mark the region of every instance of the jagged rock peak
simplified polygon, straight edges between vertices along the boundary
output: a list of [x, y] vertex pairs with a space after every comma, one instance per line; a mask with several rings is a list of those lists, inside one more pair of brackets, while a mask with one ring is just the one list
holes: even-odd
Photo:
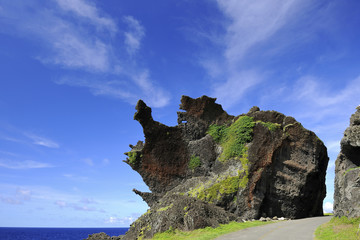
[[325, 178], [328, 161], [327, 151], [322, 141], [312, 132], [306, 129], [293, 118], [275, 111], [263, 111], [258, 107], [252, 107], [248, 113], [235, 116], [227, 114], [214, 98], [204, 96], [195, 99], [182, 95], [180, 107], [183, 111], [178, 112], [178, 126], [170, 127], [153, 120], [150, 109], [143, 101], [139, 101], [136, 107], [135, 119], [142, 125], [145, 137], [145, 143], [139, 142], [126, 153], [128, 157], [125, 162], [141, 175], [151, 192], [143, 192], [133, 189], [151, 208], [133, 224], [124, 239], [148, 238], [157, 232], [165, 231], [171, 226], [179, 229], [188, 230], [225, 223], [236, 218], [247, 219], [266, 217], [283, 216], [289, 218], [299, 218], [323, 215], [322, 203], [326, 193]]
[[216, 99], [217, 98], [211, 98], [204, 95], [202, 97], [194, 99], [190, 97], [186, 96], [182, 96], [181, 100], [180, 109], [185, 110], [187, 116], [191, 116], [211, 123], [214, 122], [221, 120], [225, 120], [229, 118], [229, 115], [225, 112], [220, 104], [215, 103]]
[[341, 150], [335, 163], [335, 180], [334, 203], [334, 214], [339, 217], [343, 216], [352, 217], [360, 217], [360, 106], [358, 106], [356, 112], [350, 117], [350, 126], [345, 130], [344, 135], [341, 141]]

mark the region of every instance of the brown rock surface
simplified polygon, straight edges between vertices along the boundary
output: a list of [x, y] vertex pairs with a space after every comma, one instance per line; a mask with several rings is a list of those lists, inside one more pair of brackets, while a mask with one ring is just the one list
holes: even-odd
[[[325, 177], [328, 160], [326, 147], [314, 133], [306, 129], [293, 118], [274, 111], [260, 111], [259, 107], [254, 107], [247, 113], [235, 117], [227, 114], [220, 105], [215, 103], [216, 99], [205, 96], [195, 99], [183, 95], [180, 108], [186, 112], [178, 112], [178, 126], [169, 127], [153, 120], [150, 109], [141, 99], [136, 106], [135, 118], [144, 128], [145, 143], [140, 142], [127, 153], [128, 157], [126, 162], [143, 177], [144, 182], [149, 186], [151, 193], [144, 193], [134, 189], [152, 208], [133, 224], [124, 239], [133, 239], [140, 236], [151, 237], [153, 234], [173, 228], [188, 230], [225, 223], [238, 218], [247, 219], [280, 216], [291, 218], [298, 218], [323, 215], [322, 202], [326, 194]], [[191, 207], [191, 211], [185, 211]]]

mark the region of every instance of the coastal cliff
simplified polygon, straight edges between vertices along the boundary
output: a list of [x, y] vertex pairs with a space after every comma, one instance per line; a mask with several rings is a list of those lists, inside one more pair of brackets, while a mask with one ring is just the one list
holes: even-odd
[[153, 120], [150, 107], [140, 100], [137, 104], [134, 118], [142, 125], [146, 142], [139, 141], [136, 145], [130, 145], [131, 150], [125, 154], [129, 157], [124, 161], [141, 175], [151, 192], [143, 192], [133, 189], [151, 208], [132, 224], [124, 239], [135, 239], [150, 238], [156, 233], [171, 229], [190, 230], [210, 226], [214, 227], [233, 220], [280, 216], [291, 218], [302, 218], [323, 215], [322, 203], [326, 194], [325, 177], [328, 161], [327, 151], [322, 141], [312, 132], [306, 129], [293, 118], [275, 111], [262, 111], [257, 107], [251, 108], [249, 112], [235, 117], [226, 113], [220, 105], [215, 103], [216, 99], [205, 96], [195, 99], [183, 95], [181, 102], [177, 126], [170, 127]]

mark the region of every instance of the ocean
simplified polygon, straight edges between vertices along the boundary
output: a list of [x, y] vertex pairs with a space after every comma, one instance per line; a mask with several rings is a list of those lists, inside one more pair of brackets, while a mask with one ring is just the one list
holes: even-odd
[[14, 228], [0, 227], [0, 240], [82, 240], [87, 238], [89, 234], [99, 233], [100, 232], [104, 232], [110, 236], [115, 236], [124, 235], [129, 228]]

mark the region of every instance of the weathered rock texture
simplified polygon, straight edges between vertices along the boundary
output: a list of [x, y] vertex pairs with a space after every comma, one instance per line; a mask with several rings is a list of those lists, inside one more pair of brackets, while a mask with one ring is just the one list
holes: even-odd
[[111, 237], [106, 234], [107, 233], [102, 232], [100, 233], [92, 234], [86, 239], [83, 240], [120, 240], [124, 237], [122, 236], [115, 237], [117, 236], [115, 236]]
[[336, 161], [335, 174], [334, 210], [335, 215], [339, 217], [346, 216], [351, 218], [360, 217], [360, 105], [350, 119], [350, 126], [345, 130], [344, 135], [341, 141], [341, 150]]
[[145, 193], [134, 189], [135, 193], [141, 196], [150, 206], [150, 210], [133, 223], [124, 239], [148, 238], [157, 232], [161, 232], [173, 228], [188, 230], [212, 226], [238, 219], [249, 219], [265, 217], [283, 216], [289, 218], [299, 218], [323, 215], [322, 203], [326, 194], [325, 177], [328, 161], [327, 150], [321, 140], [312, 132], [306, 129], [293, 118], [274, 111], [260, 111], [259, 107], [254, 107], [247, 113], [236, 117], [227, 114], [220, 105], [215, 103], [216, 99], [205, 96], [195, 99], [183, 95], [180, 107], [184, 112], [178, 112], [178, 126], [169, 127], [153, 120], [150, 109], [141, 99], [137, 104], [134, 118], [143, 126], [146, 143], [140, 141], [126, 154], [128, 158], [125, 162], [141, 175], [151, 192]]

